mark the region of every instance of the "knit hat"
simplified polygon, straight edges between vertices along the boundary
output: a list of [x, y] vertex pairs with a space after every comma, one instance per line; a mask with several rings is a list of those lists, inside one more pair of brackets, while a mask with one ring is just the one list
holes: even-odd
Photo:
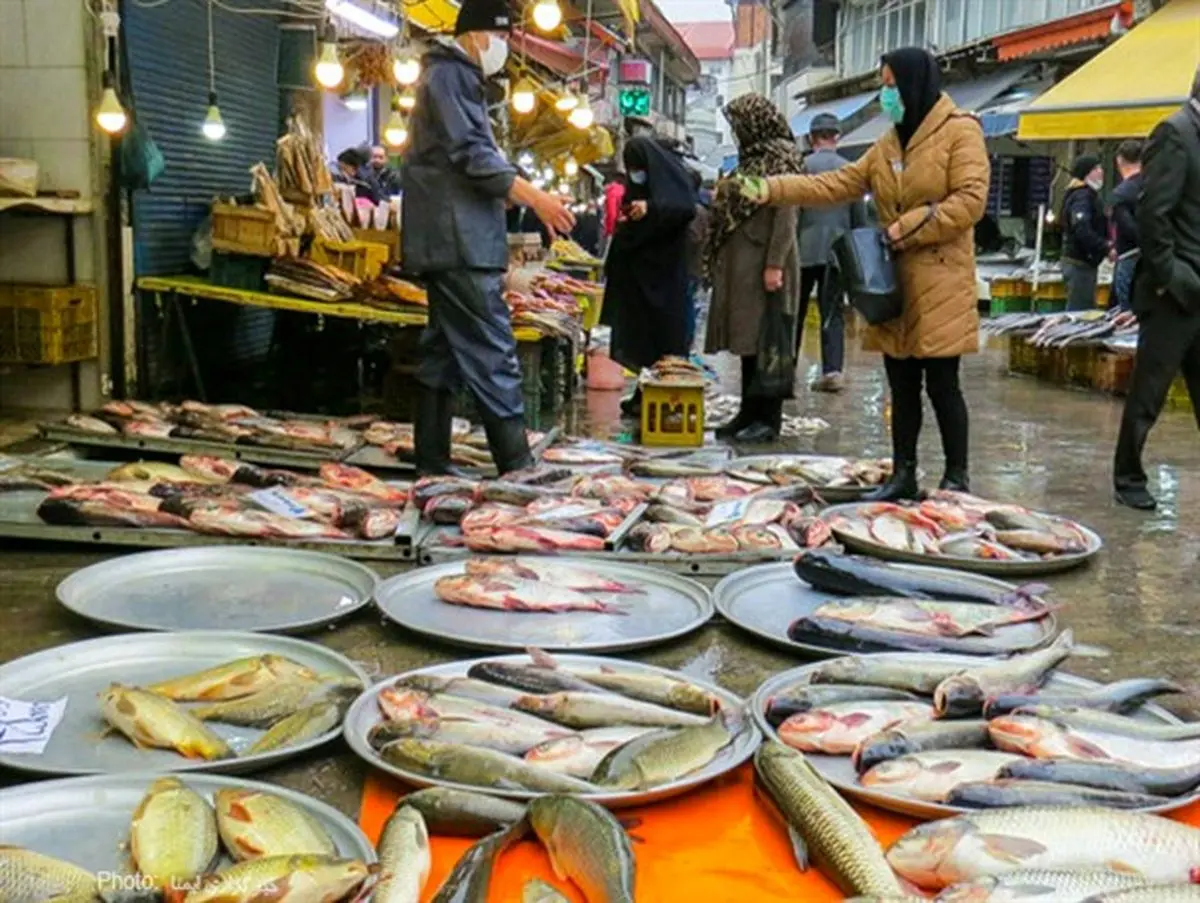
[[495, 31], [512, 32], [512, 19], [508, 0], [463, 0], [455, 25], [455, 35], [480, 31]]
[[1085, 180], [1090, 172], [1102, 162], [1099, 157], [1095, 155], [1085, 154], [1076, 158], [1072, 165], [1071, 172], [1073, 178], [1080, 180]]

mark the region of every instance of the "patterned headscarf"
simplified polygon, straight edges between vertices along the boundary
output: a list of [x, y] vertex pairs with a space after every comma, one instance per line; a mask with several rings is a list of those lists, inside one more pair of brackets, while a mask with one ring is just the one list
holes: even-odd
[[803, 160], [788, 122], [776, 105], [763, 95], [751, 93], [732, 100], [724, 109], [724, 113], [733, 130], [738, 148], [738, 164], [733, 173], [719, 184], [713, 204], [705, 256], [705, 272], [711, 272], [719, 249], [730, 236], [761, 207], [742, 197], [731, 177], [736, 175], [769, 177], [802, 172]]

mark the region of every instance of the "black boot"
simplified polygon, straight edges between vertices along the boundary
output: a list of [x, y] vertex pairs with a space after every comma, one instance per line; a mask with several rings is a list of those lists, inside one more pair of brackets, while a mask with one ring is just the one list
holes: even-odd
[[624, 416], [640, 419], [641, 415], [642, 397], [642, 392], [639, 385], [629, 397], [621, 401], [620, 406], [620, 410]]
[[418, 476], [446, 475], [451, 472], [450, 461], [452, 421], [452, 397], [450, 393], [421, 386], [419, 390], [414, 421], [414, 442], [415, 462]]
[[968, 473], [965, 466], [947, 464], [943, 478], [939, 484], [939, 490], [946, 490], [964, 493], [970, 493]]
[[754, 419], [747, 400], [743, 401], [734, 419], [724, 426], [717, 428], [714, 432], [716, 438], [723, 440], [733, 439], [737, 433], [750, 425]]
[[534, 461], [529, 446], [523, 417], [499, 418], [487, 413], [482, 418], [489, 445], [497, 471], [500, 476], [533, 467]]
[[891, 502], [916, 499], [919, 494], [919, 488], [917, 480], [917, 466], [915, 461], [894, 462], [892, 477], [887, 483], [862, 498], [864, 502]]

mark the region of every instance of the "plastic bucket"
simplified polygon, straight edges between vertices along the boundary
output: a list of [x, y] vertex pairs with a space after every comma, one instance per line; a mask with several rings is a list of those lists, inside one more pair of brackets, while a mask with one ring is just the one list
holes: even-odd
[[607, 391], [620, 391], [624, 389], [625, 379], [623, 368], [606, 355], [599, 352], [593, 352], [588, 355], [588, 365], [587, 386], [588, 390]]

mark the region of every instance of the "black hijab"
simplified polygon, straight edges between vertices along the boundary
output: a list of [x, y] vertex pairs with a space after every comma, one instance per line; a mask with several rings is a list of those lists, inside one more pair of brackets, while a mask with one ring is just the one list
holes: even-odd
[[932, 54], [920, 47], [907, 47], [885, 54], [881, 61], [891, 69], [904, 106], [904, 118], [895, 127], [902, 148], [907, 146], [908, 142], [941, 96], [941, 72], [938, 62]]
[[636, 136], [627, 142], [622, 156], [626, 172], [643, 171], [648, 175], [643, 185], [635, 184], [631, 179], [627, 183], [625, 201], [644, 200], [648, 202], [648, 215], [640, 221], [627, 221], [630, 237], [639, 243], [660, 237], [661, 233], [684, 228], [693, 215], [697, 197], [687, 172], [678, 156], [665, 148], [658, 140], [648, 136]]

